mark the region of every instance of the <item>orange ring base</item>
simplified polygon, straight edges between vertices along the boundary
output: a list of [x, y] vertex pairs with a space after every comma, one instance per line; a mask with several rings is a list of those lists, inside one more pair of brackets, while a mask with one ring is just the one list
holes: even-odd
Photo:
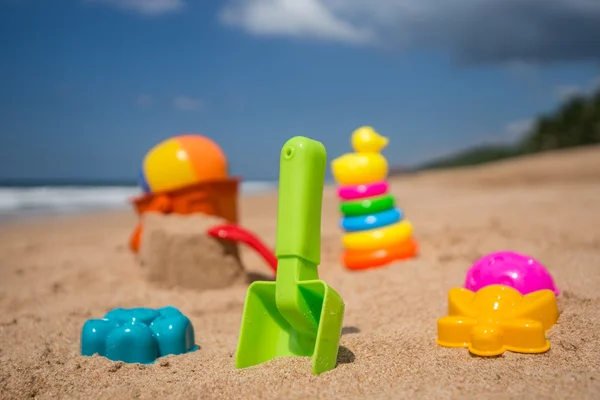
[[349, 250], [345, 251], [342, 257], [342, 263], [347, 269], [354, 270], [362, 270], [384, 266], [392, 262], [412, 258], [416, 256], [418, 252], [418, 242], [413, 238], [383, 249], [373, 250]]

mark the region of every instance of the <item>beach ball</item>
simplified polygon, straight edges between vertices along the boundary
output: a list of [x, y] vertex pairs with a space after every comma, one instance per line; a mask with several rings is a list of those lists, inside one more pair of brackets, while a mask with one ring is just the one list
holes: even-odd
[[227, 159], [221, 148], [212, 140], [204, 136], [192, 134], [186, 134], [173, 137], [162, 142], [153, 147], [145, 156], [140, 170], [139, 179], [143, 191], [147, 193], [154, 193], [174, 190], [191, 185], [209, 181], [227, 179]]

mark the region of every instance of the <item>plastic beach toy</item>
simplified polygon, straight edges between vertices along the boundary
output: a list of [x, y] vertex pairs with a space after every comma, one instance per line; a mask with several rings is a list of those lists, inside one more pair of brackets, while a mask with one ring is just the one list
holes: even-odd
[[374, 214], [394, 208], [395, 202], [395, 198], [390, 194], [384, 196], [364, 198], [354, 201], [345, 201], [340, 204], [340, 210], [343, 215], [347, 217], [362, 216]]
[[235, 362], [237, 368], [246, 368], [281, 356], [301, 356], [312, 357], [312, 373], [317, 374], [333, 369], [336, 363], [344, 313], [344, 305], [342, 297], [317, 276], [320, 259], [320, 251], [322, 196], [326, 163], [326, 152], [322, 143], [303, 137], [294, 137], [284, 144], [281, 152], [276, 251], [278, 262], [276, 282], [254, 282], [248, 289], [241, 326]]
[[414, 237], [409, 240], [386, 248], [379, 248], [375, 250], [362, 250], [346, 251], [343, 256], [343, 263], [349, 269], [355, 269], [359, 270], [379, 267], [390, 263], [394, 261], [412, 258], [418, 253], [418, 245]]
[[526, 294], [540, 290], [547, 289], [553, 291], [557, 297], [559, 294], [559, 290], [556, 286], [551, 275], [545, 267], [539, 262], [533, 258], [513, 251], [498, 251], [482, 257], [475, 262], [468, 271], [467, 274], [464, 287], [470, 290], [476, 291], [486, 286], [494, 284], [500, 284], [509, 286], [514, 288], [523, 294]]
[[145, 156], [140, 172], [140, 184], [144, 192], [160, 193], [166, 191], [170, 191], [201, 182], [226, 179], [227, 175], [227, 158], [221, 149], [215, 142], [204, 136], [188, 134], [174, 137], [166, 140], [153, 147]]
[[379, 153], [388, 144], [388, 139], [380, 135], [370, 127], [361, 127], [354, 132], [351, 141], [356, 153], [349, 153], [341, 156], [332, 161], [332, 172], [335, 179], [340, 185], [362, 185], [381, 181], [385, 179], [388, 171], [388, 164], [386, 159]]
[[381, 228], [367, 230], [355, 232], [347, 233], [342, 237], [342, 241], [345, 248], [351, 250], [375, 250], [379, 248], [386, 248], [406, 241], [411, 238], [412, 230], [412, 224], [404, 219], [403, 221]]
[[371, 127], [362, 127], [353, 132], [351, 140], [355, 153], [346, 154], [334, 160], [331, 167], [335, 179], [340, 185], [337, 192], [341, 200], [340, 209], [342, 215], [340, 226], [345, 233], [341, 239], [345, 250], [342, 256], [342, 262], [349, 270], [358, 270], [384, 266], [394, 261], [412, 258], [417, 254], [418, 244], [412, 236], [412, 225], [404, 217], [402, 210], [395, 206], [395, 198], [388, 193], [389, 185], [385, 179], [387, 174], [387, 162], [379, 152], [387, 145], [388, 140], [379, 134]]
[[558, 321], [559, 313], [555, 295], [551, 290], [541, 290], [523, 295], [513, 288], [505, 285], [489, 285], [475, 292], [462, 288], [451, 289], [448, 298], [448, 316], [438, 319], [438, 344], [445, 347], [467, 347], [471, 353], [481, 356], [496, 356], [508, 351], [523, 353], [541, 353], [549, 350], [550, 344], [544, 333]]
[[[201, 213], [222, 218], [231, 223], [237, 223], [237, 202], [239, 178], [227, 176], [227, 161], [225, 155], [216, 143], [204, 136], [191, 134], [176, 136], [164, 141], [155, 146], [146, 154], [140, 172], [139, 181], [144, 194], [131, 200], [132, 205], [140, 217], [147, 212], [186, 214]], [[134, 253], [138, 253], [143, 229], [140, 221], [130, 236], [129, 246]]]
[[115, 361], [146, 364], [153, 363], [157, 358], [168, 355], [177, 355], [196, 350], [194, 330], [190, 320], [174, 307], [166, 307], [158, 309], [140, 308], [129, 309], [117, 308], [110, 311], [101, 319], [91, 319], [86, 321], [81, 332], [81, 355], [88, 356], [98, 354]]
[[391, 209], [370, 215], [367, 215], [342, 218], [340, 224], [343, 229], [348, 232], [357, 231], [362, 231], [382, 227], [389, 225], [394, 224], [402, 219], [402, 211], [396, 207]]
[[384, 181], [372, 183], [356, 185], [342, 186], [338, 188], [338, 196], [343, 200], [352, 200], [376, 196], [384, 194], [388, 191], [388, 183]]
[[222, 224], [210, 228], [207, 232], [211, 237], [236, 242], [244, 243], [257, 252], [267, 263], [272, 270], [276, 273], [277, 271], [277, 259], [270, 249], [256, 236], [254, 234], [243, 228], [234, 224]]

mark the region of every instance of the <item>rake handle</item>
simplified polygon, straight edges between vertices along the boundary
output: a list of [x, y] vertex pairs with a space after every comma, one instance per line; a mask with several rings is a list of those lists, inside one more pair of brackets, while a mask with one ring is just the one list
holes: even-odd
[[233, 224], [222, 224], [210, 228], [207, 232], [207, 234], [214, 238], [221, 239], [233, 242], [240, 242], [245, 244], [256, 251], [267, 263], [275, 274], [277, 271], [277, 259], [269, 248], [256, 236], [252, 233], [237, 225]]

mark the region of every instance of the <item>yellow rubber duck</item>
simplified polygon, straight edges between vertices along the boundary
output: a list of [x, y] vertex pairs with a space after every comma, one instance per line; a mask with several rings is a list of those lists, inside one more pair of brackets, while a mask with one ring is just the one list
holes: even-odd
[[388, 139], [380, 135], [371, 126], [363, 126], [354, 131], [351, 138], [351, 144], [356, 153], [347, 153], [337, 158], [332, 161], [332, 172], [335, 179], [340, 185], [354, 185], [367, 184], [384, 180], [388, 172], [388, 164], [386, 158], [381, 155], [380, 151], [388, 145]]

